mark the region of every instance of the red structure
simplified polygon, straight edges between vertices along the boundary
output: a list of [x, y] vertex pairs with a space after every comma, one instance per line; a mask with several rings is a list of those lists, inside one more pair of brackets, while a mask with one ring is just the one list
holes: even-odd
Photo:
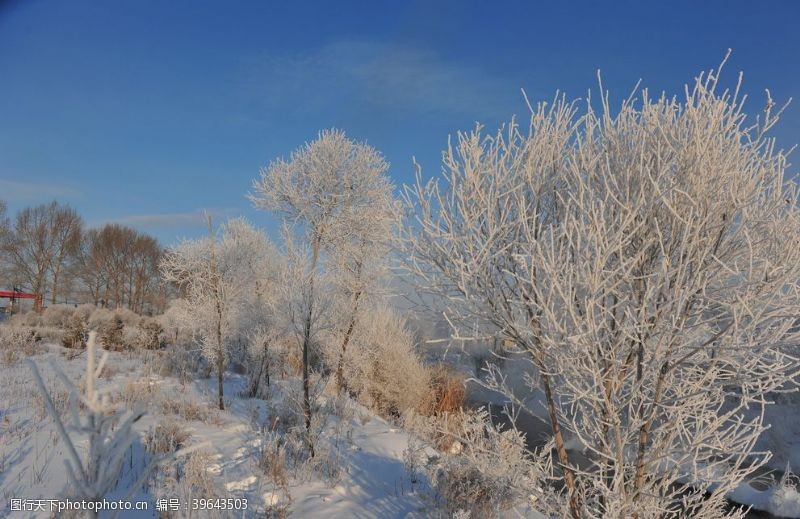
[[34, 299], [34, 309], [37, 311], [41, 311], [43, 304], [43, 299], [41, 294], [26, 293], [14, 290], [10, 291], [0, 291], [0, 298], [7, 298], [11, 300], [11, 306], [13, 309], [16, 299]]

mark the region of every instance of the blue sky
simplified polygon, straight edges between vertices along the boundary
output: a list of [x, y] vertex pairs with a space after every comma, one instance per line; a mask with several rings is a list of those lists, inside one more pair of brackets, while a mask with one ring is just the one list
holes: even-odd
[[334, 2], [74, 1], [28, 0], [0, 3], [0, 194], [13, 212], [23, 206], [55, 199], [73, 205], [92, 226], [115, 220], [154, 234], [165, 243], [204, 232], [199, 212], [205, 207], [223, 218], [240, 214], [272, 230], [271, 217], [253, 210], [244, 197], [261, 167], [315, 136], [319, 129], [336, 126], [382, 150], [390, 162], [396, 185], [413, 180], [412, 156], [416, 156], [428, 176], [436, 173], [448, 135], [481, 121], [489, 128], [527, 110], [519, 89], [524, 88], [533, 102], [550, 98], [558, 88], [571, 97], [583, 97], [595, 85], [598, 68], [614, 98], [625, 97], [639, 79], [652, 90], [676, 93], [700, 71], [716, 66], [729, 48], [734, 50], [727, 69], [730, 82], [743, 70], [750, 114], [761, 111], [764, 87], [779, 101], [795, 98], [775, 134], [783, 147], [800, 142], [800, 1], [608, 2]]

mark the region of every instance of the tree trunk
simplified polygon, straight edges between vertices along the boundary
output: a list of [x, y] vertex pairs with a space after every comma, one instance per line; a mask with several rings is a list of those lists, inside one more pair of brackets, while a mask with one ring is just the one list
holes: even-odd
[[575, 475], [570, 465], [569, 458], [565, 445], [551, 389], [549, 374], [544, 370], [544, 366], [540, 364], [539, 368], [547, 406], [548, 412], [550, 418], [559, 461], [569, 495], [570, 513], [574, 519], [581, 519], [580, 508], [577, 497]]
[[57, 301], [57, 295], [58, 283], [60, 271], [60, 265], [53, 271], [53, 284], [51, 300], [51, 305], [55, 305]]
[[[639, 498], [644, 481], [645, 475], [645, 456], [648, 442], [653, 423], [657, 414], [657, 409], [660, 405], [663, 390], [663, 386], [668, 370], [668, 364], [665, 362], [659, 371], [659, 375], [656, 382], [652, 404], [650, 411], [649, 416], [642, 425], [639, 433], [635, 472], [633, 486], [633, 501], [636, 502]], [[638, 513], [633, 516], [638, 518]]]
[[268, 342], [264, 341], [264, 347], [263, 356], [259, 365], [258, 372], [253, 378], [249, 393], [251, 397], [256, 397], [259, 389], [262, 376], [265, 375], [267, 388], [270, 386], [270, 382], [268, 350]]
[[224, 352], [222, 339], [221, 322], [221, 310], [219, 301], [217, 301], [217, 306], [218, 316], [216, 333], [217, 335], [217, 344], [218, 348], [217, 353], [218, 388], [219, 406], [219, 410], [224, 410], [224, 391], [223, 387], [224, 367]]
[[309, 305], [309, 311], [306, 320], [304, 330], [303, 355], [303, 400], [306, 432], [310, 456], [313, 458], [315, 454], [313, 441], [311, 437], [311, 426], [312, 412], [309, 391], [309, 353], [310, 341], [311, 317], [311, 305]]
[[264, 343], [264, 367], [267, 387], [270, 387], [270, 367], [269, 349], [269, 345], [266, 340]]
[[342, 342], [340, 356], [336, 372], [336, 382], [338, 391], [340, 392], [346, 388], [343, 372], [344, 360], [347, 348], [353, 332], [357, 316], [358, 304], [362, 291], [357, 291], [354, 296], [353, 310], [350, 321]]
[[313, 316], [314, 296], [314, 285], [317, 261], [321, 244], [319, 238], [315, 238], [312, 250], [312, 262], [310, 268], [308, 309], [304, 325], [303, 350], [303, 400], [305, 419], [305, 425], [310, 456], [313, 458], [315, 455], [314, 445], [311, 435], [311, 429], [312, 411], [309, 390], [309, 352], [311, 340], [311, 328]]
[[[581, 515], [576, 486], [575, 474], [570, 464], [568, 453], [566, 449], [552, 391], [551, 381], [541, 351], [534, 346], [527, 348], [539, 373], [544, 392], [558, 457], [565, 483], [569, 496], [570, 515], [575, 519], [580, 519]], [[535, 339], [537, 343], [541, 334], [541, 325], [534, 309], [529, 306], [528, 313], [531, 325], [535, 331]], [[527, 296], [525, 300], [532, 301]]]

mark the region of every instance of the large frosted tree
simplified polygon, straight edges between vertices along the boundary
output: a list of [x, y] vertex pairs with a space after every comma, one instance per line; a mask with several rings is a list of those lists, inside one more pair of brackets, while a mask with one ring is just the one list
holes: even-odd
[[[301, 253], [306, 258], [289, 263], [303, 265], [303, 271], [297, 287], [301, 294], [302, 311], [293, 313], [303, 353], [303, 404], [307, 431], [311, 428], [312, 408], [309, 393], [309, 352], [318, 327], [323, 319], [318, 307], [318, 280], [326, 266], [335, 265], [330, 256], [341, 253], [347, 254], [351, 247], [358, 247], [366, 224], [375, 212], [375, 208], [385, 204], [387, 193], [391, 193], [391, 185], [386, 176], [388, 165], [381, 154], [369, 145], [351, 140], [341, 130], [321, 131], [317, 139], [294, 151], [288, 160], [278, 159], [261, 171], [260, 178], [254, 181], [251, 199], [256, 207], [275, 212], [282, 216], [295, 236], [295, 256]], [[313, 447], [309, 436], [309, 447], [313, 457]]]
[[[442, 179], [408, 187], [405, 199], [412, 218], [402, 234], [407, 268], [445, 308], [456, 337], [484, 340], [499, 337], [507, 347], [506, 355], [529, 365], [523, 390], [498, 367], [491, 368], [486, 385], [505, 394], [515, 408], [538, 412], [532, 403], [541, 399], [553, 433], [552, 466], [559, 484], [538, 496], [545, 511], [577, 517], [741, 517], [744, 513], [726, 508], [724, 496], [770, 456], [753, 448], [764, 427], [762, 409], [774, 391], [788, 388], [797, 372], [798, 316], [800, 312], [800, 223], [795, 184], [786, 178], [787, 160], [766, 133], [778, 119], [770, 99], [759, 121], [746, 122], [739, 90], [721, 90], [717, 71], [699, 77], [683, 98], [651, 97], [646, 89], [613, 112], [604, 92], [596, 112], [591, 102], [579, 105], [560, 98], [534, 108], [527, 129], [513, 123], [493, 136], [479, 129], [459, 136], [445, 153]], [[571, 437], [583, 452], [583, 464], [568, 446]]]

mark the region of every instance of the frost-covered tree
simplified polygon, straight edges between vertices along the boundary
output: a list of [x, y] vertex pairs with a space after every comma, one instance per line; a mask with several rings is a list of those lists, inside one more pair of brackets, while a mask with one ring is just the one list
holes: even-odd
[[180, 315], [189, 321], [187, 328], [193, 331], [202, 347], [204, 354], [217, 370], [219, 408], [224, 409], [224, 374], [227, 356], [240, 327], [242, 317], [252, 296], [256, 293], [263, 271], [262, 264], [273, 257], [272, 248], [265, 234], [255, 229], [243, 219], [234, 219], [227, 222], [218, 233], [214, 233], [209, 219], [209, 236], [201, 239], [184, 241], [166, 253], [161, 262], [161, 271], [165, 280], [181, 287], [186, 293], [186, 302]]
[[336, 351], [331, 352], [335, 358], [335, 384], [340, 391], [348, 386], [344, 376], [344, 367], [348, 348], [360, 319], [365, 315], [365, 311], [375, 299], [381, 296], [388, 264], [389, 245], [394, 233], [393, 225], [396, 221], [395, 200], [392, 195], [393, 185], [382, 176], [379, 188], [374, 190], [374, 204], [363, 207], [361, 217], [351, 226], [349, 238], [336, 244], [331, 253], [331, 260], [335, 289], [340, 296], [337, 302], [337, 320], [334, 325], [334, 336], [336, 340]]
[[357, 243], [365, 219], [376, 206], [384, 201], [388, 182], [384, 174], [389, 167], [382, 155], [369, 145], [348, 139], [342, 131], [327, 130], [320, 133], [318, 138], [293, 152], [289, 160], [279, 159], [272, 162], [253, 183], [253, 194], [249, 197], [257, 208], [273, 211], [281, 215], [296, 232], [298, 237], [296, 251], [306, 254], [307, 258], [295, 257], [294, 265], [305, 265], [305, 271], [301, 273], [295, 268], [295, 272], [301, 275], [297, 286], [302, 303], [302, 315], [294, 315], [302, 321], [299, 333], [303, 351], [303, 392], [306, 429], [310, 432], [312, 408], [309, 395], [309, 354], [312, 339], [320, 325], [318, 317], [322, 315], [315, 306], [319, 294], [317, 284], [328, 253], [346, 243]]
[[[770, 456], [753, 448], [764, 427], [763, 410], [773, 392], [785, 388], [797, 374], [797, 359], [788, 354], [799, 343], [796, 317], [800, 311], [800, 216], [794, 183], [786, 178], [787, 159], [767, 133], [779, 116], [770, 99], [760, 120], [746, 122], [738, 83], [734, 91], [721, 90], [717, 72], [701, 75], [683, 98], [651, 97], [646, 89], [613, 112], [604, 92], [598, 113], [589, 101], [583, 110], [561, 97], [533, 109], [527, 131], [513, 123], [491, 137], [480, 129], [461, 135], [444, 153], [444, 183], [418, 181], [405, 192], [411, 221], [403, 232], [406, 265], [424, 290], [438, 296], [457, 337], [483, 339], [499, 337], [517, 361], [529, 364], [522, 388], [496, 365], [490, 369], [487, 385], [505, 394], [516, 406], [537, 413], [533, 401], [542, 400], [553, 432], [555, 465], [564, 488], [564, 506], [572, 517], [714, 517], [743, 515], [725, 508], [725, 495]], [[579, 465], [566, 441], [574, 437], [588, 462]]]

